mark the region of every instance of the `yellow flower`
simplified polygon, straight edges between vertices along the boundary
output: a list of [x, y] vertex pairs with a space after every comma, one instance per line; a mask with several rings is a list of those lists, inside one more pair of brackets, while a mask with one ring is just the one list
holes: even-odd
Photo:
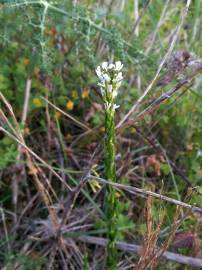
[[71, 111], [71, 109], [72, 111], [74, 107], [74, 103], [70, 100], [68, 102], [67, 100], [66, 106], [67, 110]]
[[84, 99], [88, 97], [89, 95], [89, 90], [85, 88], [82, 92], [81, 97]]
[[43, 104], [40, 98], [34, 98], [33, 100], [33, 104], [38, 108], [42, 107], [43, 105]]

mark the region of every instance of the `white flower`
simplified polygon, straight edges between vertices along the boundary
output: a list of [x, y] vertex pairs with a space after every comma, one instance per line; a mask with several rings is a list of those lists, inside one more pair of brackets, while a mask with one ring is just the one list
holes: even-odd
[[101, 78], [102, 76], [101, 67], [99, 65], [96, 70], [95, 70], [98, 77]]
[[116, 89], [120, 88], [122, 81], [120, 81], [116, 83]]
[[120, 71], [123, 67], [123, 63], [122, 65], [121, 61], [117, 61], [116, 63], [115, 61], [115, 69], [116, 71]]
[[113, 113], [118, 107], [119, 109], [120, 105], [113, 104], [109, 102], [106, 101], [104, 104], [105, 110], [109, 110], [112, 109]]
[[114, 111], [121, 106], [119, 105], [114, 104], [113, 107], [113, 111]]
[[105, 85], [103, 81], [101, 82], [99, 82], [98, 85], [99, 86], [102, 88], [105, 88]]
[[104, 97], [105, 96], [105, 92], [104, 88], [101, 87], [100, 90], [102, 96]]
[[107, 69], [108, 65], [108, 63], [107, 62], [103, 62], [101, 65], [102, 69]]
[[112, 95], [113, 99], [117, 97], [118, 93], [117, 89], [116, 91], [115, 89], [112, 93]]
[[112, 85], [110, 84], [108, 85], [107, 85], [106, 89], [107, 93], [112, 93], [113, 89]]
[[122, 69], [123, 65], [120, 61], [118, 61], [113, 64], [113, 63], [104, 62], [99, 66], [95, 70], [97, 75], [99, 79], [100, 80], [98, 84], [100, 87], [100, 91], [104, 101], [104, 105], [106, 110], [110, 110], [115, 111], [119, 106], [115, 104], [114, 103], [114, 99], [117, 97], [118, 93], [118, 89], [121, 85], [123, 78], [122, 72], [120, 70]]
[[104, 82], [105, 80], [108, 84], [111, 80], [111, 79], [107, 73], [103, 73], [102, 75]]
[[108, 69], [112, 69], [116, 66], [114, 64], [109, 64]]
[[123, 79], [122, 72], [119, 72], [113, 80], [113, 83], [119, 82]]
[[116, 80], [120, 80], [119, 81], [123, 79], [122, 72], [119, 72], [116, 78], [118, 79]]

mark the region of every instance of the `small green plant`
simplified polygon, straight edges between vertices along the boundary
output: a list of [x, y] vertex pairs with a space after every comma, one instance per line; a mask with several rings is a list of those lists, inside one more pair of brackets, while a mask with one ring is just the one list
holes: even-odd
[[25, 254], [20, 252], [21, 253], [10, 253], [6, 254], [4, 263], [5, 265], [5, 269], [9, 270], [14, 269], [21, 269], [26, 270], [33, 269], [31, 270], [43, 269], [40, 267], [43, 267], [46, 262], [46, 259], [42, 257], [33, 257], [30, 255]]
[[[121, 70], [124, 65], [119, 61], [114, 64], [105, 62], [104, 62], [99, 66], [97, 67], [96, 72], [100, 80], [98, 84], [100, 86], [101, 94], [103, 99], [105, 111], [105, 174], [105, 178], [112, 182], [116, 182], [115, 150], [115, 123], [114, 121], [115, 111], [119, 106], [115, 104], [115, 99], [118, 93], [118, 89], [120, 86], [123, 78]], [[118, 204], [116, 196], [116, 190], [110, 185], [108, 185], [106, 195], [106, 206], [107, 228], [108, 245], [107, 246], [107, 269], [111, 270], [116, 269], [117, 265], [117, 251], [116, 246], [117, 232], [118, 210]]]

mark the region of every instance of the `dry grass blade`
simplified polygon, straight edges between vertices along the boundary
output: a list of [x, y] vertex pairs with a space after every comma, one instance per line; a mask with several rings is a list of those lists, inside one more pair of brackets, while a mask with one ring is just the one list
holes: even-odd
[[83, 128], [88, 131], [93, 131], [90, 128], [78, 120], [76, 118], [65, 112], [59, 108], [51, 102], [45, 98], [43, 97], [41, 97], [44, 101], [53, 107], [53, 108], [61, 113], [70, 119], [78, 125], [79, 127]]
[[146, 55], [148, 55], [151, 50], [152, 49], [155, 42], [156, 37], [159, 30], [160, 25], [161, 25], [163, 20], [164, 20], [166, 13], [167, 8], [170, 1], [171, 0], [167, 0], [165, 4], [162, 12], [158, 22], [155, 29], [154, 34], [153, 32], [152, 37], [150, 43], [150, 44], [147, 49], [146, 51]]
[[146, 218], [147, 230], [146, 234], [144, 238], [144, 244], [142, 249], [140, 252], [141, 256], [139, 260], [134, 269], [135, 270], [139, 269], [140, 270], [145, 270], [148, 266], [150, 270], [155, 269], [155, 268], [157, 264], [156, 251], [157, 247], [157, 243], [162, 225], [164, 220], [164, 214], [160, 209], [159, 214], [159, 220], [157, 225], [155, 225], [153, 221], [152, 210], [153, 199], [150, 195], [147, 199], [146, 203], [145, 212]]
[[54, 171], [52, 167], [41, 158], [34, 152], [25, 144], [18, 139], [9, 132], [2, 127], [0, 127], [0, 131], [1, 131], [7, 135], [9, 137], [15, 141], [23, 147], [37, 160], [41, 163], [53, 173], [65, 186], [66, 188], [67, 186], [67, 189], [71, 191], [72, 190], [70, 186], [66, 183], [64, 181], [57, 172]]
[[24, 126], [25, 123], [27, 118], [28, 110], [30, 96], [32, 81], [30, 78], [28, 78], [26, 83], [25, 92], [24, 104], [23, 109], [22, 117], [22, 121], [21, 121]]
[[134, 269], [136, 270], [138, 269], [143, 270], [148, 268], [152, 270], [156, 269], [160, 258], [168, 248], [174, 238], [175, 235], [177, 230], [185, 219], [190, 213], [191, 209], [188, 210], [186, 214], [182, 216], [183, 217], [179, 220], [178, 221], [180, 214], [181, 210], [179, 206], [176, 207], [176, 210], [169, 235], [161, 245], [161, 247], [157, 247], [157, 242], [159, 238], [162, 225], [164, 221], [164, 215], [161, 215], [161, 211], [160, 211], [158, 224], [156, 225], [154, 224], [152, 214], [152, 206], [153, 202], [151, 197], [148, 197], [146, 204], [146, 214], [147, 232], [144, 240], [144, 244], [142, 249], [140, 253], [142, 255], [141, 256], [138, 263], [137, 264]]
[[[31, 150], [26, 144], [23, 137], [23, 134], [18, 123], [14, 113], [12, 107], [6, 99], [2, 93], [0, 93], [0, 96], [4, 103], [8, 109], [12, 117], [15, 124], [16, 132], [13, 134], [17, 135], [15, 136], [2, 127], [0, 127], [0, 131], [1, 131], [9, 137], [19, 144], [19, 146], [24, 148], [24, 152], [26, 157], [27, 166], [29, 170], [29, 174], [33, 177], [34, 181], [34, 183], [41, 197], [49, 212], [51, 220], [52, 220], [52, 224], [55, 228], [55, 232], [59, 225], [59, 223], [58, 218], [55, 209], [51, 207], [52, 203], [52, 200], [49, 191], [51, 189], [52, 193], [56, 198], [58, 200], [57, 196], [54, 190], [48, 180], [48, 179], [44, 178], [48, 186], [48, 189], [40, 180], [40, 176], [43, 175], [40, 168], [36, 165], [35, 165], [33, 160], [32, 159], [31, 155], [39, 161], [49, 169], [56, 176], [63, 182], [63, 179], [53, 170], [51, 166], [50, 166]], [[29, 93], [30, 89], [28, 87], [31, 87], [31, 82], [28, 82], [27, 86], [28, 91]], [[25, 102], [25, 106], [26, 108], [26, 103], [28, 103], [29, 94], [28, 93]], [[26, 120], [26, 117], [27, 111], [24, 111], [24, 120]], [[67, 188], [71, 190], [67, 184], [65, 183]], [[9, 124], [9, 121], [6, 117], [6, 120]]]

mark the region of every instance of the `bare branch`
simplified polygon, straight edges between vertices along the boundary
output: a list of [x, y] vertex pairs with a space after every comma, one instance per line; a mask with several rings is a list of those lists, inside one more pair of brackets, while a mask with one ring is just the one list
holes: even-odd
[[[202, 267], [202, 260], [197, 258], [190, 257], [175, 253], [171, 252], [165, 251], [162, 256], [168, 260], [174, 261], [178, 263], [199, 267]], [[125, 242], [118, 241], [117, 244], [117, 248], [120, 250], [127, 252], [133, 252], [138, 253], [141, 251], [142, 247], [142, 246], [134, 244], [125, 243]], [[103, 238], [96, 237], [90, 236], [83, 236], [78, 238], [79, 241], [85, 242], [97, 245], [104, 246], [104, 248], [107, 244], [107, 239]]]
[[173, 204], [178, 205], [182, 207], [187, 209], [191, 209], [194, 212], [202, 214], [202, 208], [194, 206], [169, 197], [156, 193], [151, 191], [147, 191], [136, 187], [130, 186], [125, 185], [111, 182], [102, 178], [90, 175], [91, 176], [87, 176], [88, 179], [94, 179], [102, 183], [114, 186], [116, 188], [125, 190], [130, 193], [133, 194], [141, 194], [147, 197], [150, 196], [154, 197], [163, 201], [165, 201]]

